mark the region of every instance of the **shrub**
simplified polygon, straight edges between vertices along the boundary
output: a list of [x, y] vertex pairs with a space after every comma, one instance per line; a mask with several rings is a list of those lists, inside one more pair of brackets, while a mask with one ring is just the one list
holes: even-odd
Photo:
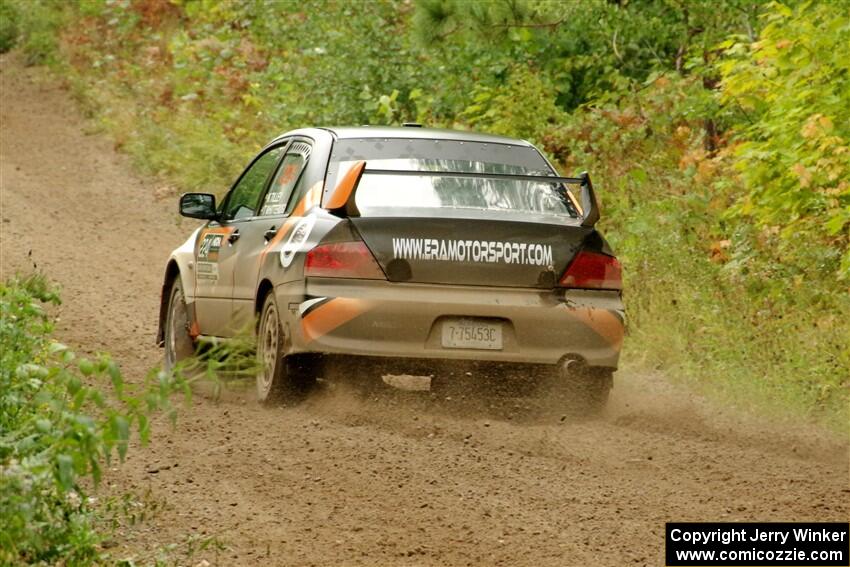
[[12, 49], [15, 45], [18, 38], [19, 30], [18, 22], [19, 18], [16, 8], [11, 3], [3, 2], [0, 5], [0, 53], [5, 53]]
[[33, 65], [49, 63], [56, 59], [58, 49], [59, 29], [64, 20], [66, 5], [59, 0], [44, 0], [37, 2], [21, 0], [4, 0], [0, 5], [5, 6], [17, 14], [17, 25], [19, 32], [16, 40], [24, 56], [25, 62], [29, 65]]
[[827, 277], [837, 271], [839, 254], [844, 253], [840, 273], [850, 278], [850, 61], [845, 48], [850, 44], [850, 20], [847, 16], [850, 2], [837, 2], [805, 3], [794, 9], [779, 3], [774, 4], [758, 42], [752, 43], [725, 42], [730, 52], [719, 65], [723, 75], [721, 97], [726, 105], [739, 111], [741, 125], [731, 152], [744, 185], [734, 214], [754, 219], [761, 228], [778, 230], [791, 256], [795, 251], [786, 242], [800, 239], [802, 233], [812, 237], [812, 242], [829, 246], [837, 252], [812, 276]]
[[66, 346], [49, 338], [54, 327], [45, 307], [61, 302], [42, 276], [36, 275], [0, 284], [0, 512], [0, 564], [62, 563], [70, 565], [88, 564], [98, 558], [100, 536], [94, 527], [98, 514], [87, 498], [87, 487], [99, 484], [103, 464], [115, 458], [124, 459], [132, 431], [136, 431], [142, 443], [148, 442], [150, 416], [163, 411], [173, 419], [176, 413], [170, 397], [177, 391], [189, 397], [191, 382], [213, 376], [223, 366], [249, 374], [253, 371], [253, 358], [234, 350], [227, 356], [214, 352], [204, 374], [196, 367], [184, 367], [171, 374], [153, 370], [143, 384], [126, 384], [117, 364], [105, 353], [92, 358], [79, 357]]

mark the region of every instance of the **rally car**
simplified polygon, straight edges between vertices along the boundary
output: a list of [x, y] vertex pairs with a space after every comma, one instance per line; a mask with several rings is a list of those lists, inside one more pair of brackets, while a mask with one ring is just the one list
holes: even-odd
[[385, 373], [388, 362], [437, 376], [446, 368], [474, 364], [554, 378], [568, 395], [591, 408], [606, 403], [624, 334], [620, 263], [594, 226], [600, 214], [589, 176], [559, 177], [549, 161], [529, 142], [486, 134], [409, 126], [400, 127], [303, 128], [283, 134], [267, 145], [251, 162], [218, 205], [213, 194], [189, 193], [180, 196], [180, 214], [205, 221], [168, 259], [163, 283], [158, 338], [168, 368], [193, 355], [202, 338], [224, 339], [248, 332], [254, 334], [261, 369], [255, 381], [259, 400], [289, 399], [308, 390], [329, 360], [341, 361], [355, 372], [366, 373], [373, 363]]

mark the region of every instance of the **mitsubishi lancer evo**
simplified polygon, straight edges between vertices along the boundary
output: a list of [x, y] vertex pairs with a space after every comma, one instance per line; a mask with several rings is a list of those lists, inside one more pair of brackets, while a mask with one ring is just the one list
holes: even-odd
[[471, 132], [410, 127], [302, 128], [280, 135], [259, 152], [219, 203], [212, 193], [187, 193], [180, 196], [180, 214], [205, 221], [168, 259], [163, 284], [158, 336], [168, 368], [193, 355], [200, 340], [233, 338], [248, 328], [255, 337], [259, 369], [256, 379], [257, 397], [263, 401], [294, 399], [309, 389], [329, 361], [343, 361], [353, 372], [382, 374], [389, 367], [422, 369], [437, 378], [444, 369], [472, 365], [501, 368], [552, 381], [570, 398], [592, 410], [606, 404], [624, 335], [620, 264], [595, 226], [600, 212], [590, 176], [561, 177], [537, 148], [522, 140]]

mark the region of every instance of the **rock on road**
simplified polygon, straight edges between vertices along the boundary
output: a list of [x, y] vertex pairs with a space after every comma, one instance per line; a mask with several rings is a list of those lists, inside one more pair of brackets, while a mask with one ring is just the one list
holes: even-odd
[[[188, 549], [187, 538], [218, 538], [226, 547], [195, 552], [190, 561], [224, 565], [663, 565], [664, 521], [846, 521], [850, 514], [847, 443], [813, 427], [772, 423], [723, 410], [658, 376], [619, 372], [609, 412], [598, 420], [562, 419], [556, 408], [542, 409], [519, 398], [492, 399], [470, 393], [437, 400], [428, 393], [390, 392], [369, 398], [342, 385], [329, 386], [298, 408], [261, 408], [246, 395], [233, 395], [217, 402], [199, 395], [180, 414], [175, 428], [158, 423], [149, 447], [132, 447], [125, 462], [112, 468], [97, 495], [101, 500], [133, 489], [152, 510], [141, 524], [121, 528], [111, 551], [118, 557], [150, 558], [169, 543], [177, 543], [176, 557]], [[131, 380], [137, 380], [160, 361], [161, 351], [153, 345], [163, 262], [195, 225], [177, 218], [174, 194], [157, 200], [157, 185], [133, 172], [126, 158], [80, 114], [67, 93], [42, 70], [23, 67], [13, 53], [0, 57], [0, 200], [2, 277], [37, 266], [63, 287], [58, 337], [82, 351], [111, 351]]]

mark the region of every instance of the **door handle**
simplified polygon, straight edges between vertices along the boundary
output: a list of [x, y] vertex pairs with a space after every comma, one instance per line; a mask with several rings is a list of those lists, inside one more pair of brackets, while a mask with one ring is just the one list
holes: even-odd
[[264, 238], [266, 242], [270, 241], [276, 235], [278, 231], [277, 227], [273, 226], [267, 230], [264, 234]]
[[228, 238], [228, 242], [231, 244], [235, 243], [240, 237], [240, 233], [238, 228], [230, 234]]

